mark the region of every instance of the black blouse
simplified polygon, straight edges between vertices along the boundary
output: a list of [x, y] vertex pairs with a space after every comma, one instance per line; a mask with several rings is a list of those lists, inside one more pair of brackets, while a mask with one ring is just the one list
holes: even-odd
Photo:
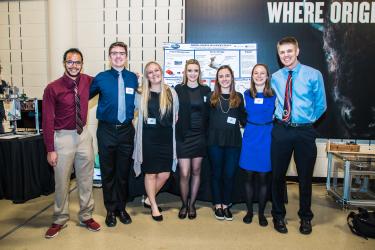
[[[174, 86], [179, 99], [179, 111], [178, 120], [176, 126], [176, 139], [183, 142], [184, 134], [191, 128], [192, 124], [192, 117], [192, 109], [196, 110], [198, 109], [200, 110], [202, 125], [202, 130], [207, 130], [208, 120], [209, 98], [208, 96], [211, 91], [211, 89], [207, 86], [198, 85], [197, 89], [192, 89], [187, 86], [187, 84], [181, 84]], [[194, 96], [193, 101], [190, 97]]]
[[144, 128], [155, 128], [168, 127], [172, 128], [173, 120], [172, 110], [164, 115], [162, 119], [160, 116], [160, 108], [159, 97], [160, 93], [153, 92], [149, 92], [151, 96], [148, 102], [148, 120], [144, 122]]
[[[240, 105], [236, 108], [229, 108], [229, 94], [222, 94], [219, 101], [215, 108], [210, 105], [209, 114], [208, 144], [209, 145], [226, 146], [241, 147], [242, 141], [242, 137], [240, 129], [240, 124], [244, 126], [246, 123], [246, 112], [244, 106], [244, 100], [242, 94], [235, 92], [240, 97], [241, 101]], [[208, 96], [211, 98], [212, 93]]]

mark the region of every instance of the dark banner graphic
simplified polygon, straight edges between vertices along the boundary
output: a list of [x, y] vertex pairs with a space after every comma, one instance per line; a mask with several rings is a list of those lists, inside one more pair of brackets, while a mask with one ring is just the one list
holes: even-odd
[[281, 67], [277, 57], [276, 44], [279, 39], [285, 36], [295, 36], [299, 42], [300, 50], [299, 59], [301, 63], [311, 66], [321, 71], [324, 77], [327, 96], [328, 110], [317, 124], [317, 128], [322, 138], [375, 139], [375, 81], [373, 77], [375, 70], [375, 1], [297, 1], [231, 0], [187, 0], [186, 5], [186, 43], [257, 43], [258, 49], [258, 62], [267, 64], [273, 73]]

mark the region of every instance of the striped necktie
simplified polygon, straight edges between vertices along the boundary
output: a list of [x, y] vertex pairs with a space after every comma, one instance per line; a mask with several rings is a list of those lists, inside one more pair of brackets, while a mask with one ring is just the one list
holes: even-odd
[[282, 121], [286, 122], [290, 122], [291, 121], [292, 97], [292, 75], [293, 71], [289, 71], [288, 77], [287, 79], [285, 91], [284, 106], [283, 110]]
[[77, 82], [76, 81], [72, 81], [74, 82], [75, 104], [76, 118], [76, 129], [78, 134], [81, 134], [83, 130], [83, 124], [81, 116], [80, 98], [79, 95]]
[[122, 72], [117, 72], [119, 73], [118, 80], [118, 120], [121, 124], [122, 123], [125, 121], [126, 117], [126, 109], [125, 98], [125, 94], [124, 81], [122, 76]]

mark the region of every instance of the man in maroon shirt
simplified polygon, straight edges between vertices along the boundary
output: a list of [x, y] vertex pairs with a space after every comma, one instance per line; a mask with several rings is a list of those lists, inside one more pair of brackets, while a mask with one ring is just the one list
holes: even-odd
[[53, 167], [55, 174], [55, 188], [54, 221], [45, 234], [45, 238], [52, 238], [58, 234], [60, 230], [66, 226], [66, 223], [69, 219], [69, 179], [74, 165], [80, 205], [79, 218], [81, 225], [92, 231], [100, 231], [100, 225], [92, 219], [92, 214], [94, 207], [94, 202], [92, 193], [93, 171], [94, 161], [93, 140], [86, 126], [90, 85], [93, 77], [81, 73], [83, 61], [82, 53], [76, 47], [68, 50], [64, 53], [63, 60], [65, 71], [64, 75], [58, 79], [52, 82], [45, 88], [43, 98], [43, 130], [44, 140], [47, 152], [47, 161]]

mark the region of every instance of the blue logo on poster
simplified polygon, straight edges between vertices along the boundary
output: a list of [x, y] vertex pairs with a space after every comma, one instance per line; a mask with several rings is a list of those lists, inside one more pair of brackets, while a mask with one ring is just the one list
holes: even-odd
[[176, 49], [180, 48], [180, 45], [176, 43], [172, 44], [171, 43], [171, 48]]

